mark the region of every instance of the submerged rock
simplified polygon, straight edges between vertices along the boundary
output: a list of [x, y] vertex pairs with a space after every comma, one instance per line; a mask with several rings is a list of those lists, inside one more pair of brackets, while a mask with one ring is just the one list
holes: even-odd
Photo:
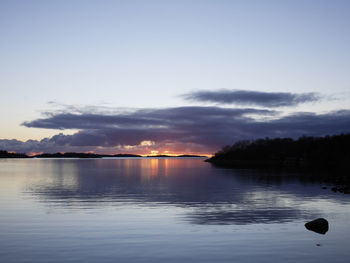
[[320, 234], [324, 234], [328, 231], [329, 227], [328, 221], [326, 219], [322, 218], [318, 218], [318, 219], [311, 221], [305, 224], [305, 226], [308, 230], [313, 231]]

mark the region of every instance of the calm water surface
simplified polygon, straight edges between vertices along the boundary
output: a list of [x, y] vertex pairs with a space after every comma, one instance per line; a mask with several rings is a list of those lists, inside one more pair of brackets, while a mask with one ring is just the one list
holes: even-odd
[[[274, 262], [349, 262], [350, 254], [350, 196], [321, 189], [322, 184], [303, 180], [292, 174], [271, 174], [256, 171], [223, 169], [213, 167], [201, 159], [173, 159], [26, 159], [0, 160], [0, 262]], [[305, 222], [322, 216], [330, 222], [330, 228], [325, 236], [306, 230], [304, 226]]]

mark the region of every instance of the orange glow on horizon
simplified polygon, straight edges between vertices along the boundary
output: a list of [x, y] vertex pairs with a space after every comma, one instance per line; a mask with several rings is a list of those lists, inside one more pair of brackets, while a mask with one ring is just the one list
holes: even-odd
[[27, 155], [29, 156], [33, 156], [42, 154], [45, 152], [31, 152]]
[[[164, 150], [160, 151], [161, 150], [151, 150], [148, 152], [142, 151], [144, 152], [137, 152], [139, 151], [131, 152], [127, 151], [127, 152], [120, 151], [116, 152], [108, 152], [104, 153], [101, 151], [95, 151], [91, 150], [89, 151], [83, 151], [83, 153], [88, 154], [104, 154], [108, 155], [121, 154], [137, 154], [143, 157], [145, 157], [149, 156], [149, 157], [162, 155], [171, 156], [189, 155], [193, 155], [211, 157], [215, 154], [211, 153], [195, 152], [188, 152]], [[26, 155], [30, 156], [33, 156], [43, 154], [47, 152], [30, 152]], [[69, 152], [70, 151], [64, 152], [66, 151], [64, 151], [54, 152], [64, 154]], [[13, 151], [13, 153], [17, 153], [15, 152]], [[79, 153], [79, 151], [76, 152]]]
[[149, 154], [139, 154], [144, 157], [149, 156], [155, 156], [162, 155], [173, 156], [188, 155], [192, 155], [205, 156], [210, 157], [214, 155], [211, 152], [210, 154], [206, 153], [196, 153], [190, 152], [192, 153], [175, 152], [171, 152], [167, 150], [165, 151], [156, 151], [152, 150]]

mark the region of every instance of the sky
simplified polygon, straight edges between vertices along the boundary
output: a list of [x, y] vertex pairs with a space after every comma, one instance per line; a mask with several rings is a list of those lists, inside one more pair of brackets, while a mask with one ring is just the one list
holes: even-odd
[[240, 140], [267, 137], [283, 137], [318, 136], [350, 132], [350, 15], [350, 1], [297, 0], [291, 1], [221, 1], [213, 0], [159, 1], [137, 0], [119, 1], [32, 1], [0, 0], [0, 90], [1, 94], [0, 115], [0, 149], [25, 153], [79, 151], [105, 153], [186, 153], [211, 154], [224, 146]]

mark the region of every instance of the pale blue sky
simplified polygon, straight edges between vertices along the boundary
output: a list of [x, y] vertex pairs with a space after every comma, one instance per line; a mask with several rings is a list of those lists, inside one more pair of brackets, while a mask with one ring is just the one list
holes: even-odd
[[41, 117], [41, 111], [50, 109], [49, 101], [72, 105], [85, 105], [140, 108], [181, 106], [194, 104], [178, 96], [193, 91], [231, 89], [282, 92], [318, 92], [338, 99], [303, 105], [297, 110], [314, 112], [348, 108], [350, 93], [350, 1], [204, 1], [131, 1], [0, 1], [0, 54], [1, 124], [0, 139], [38, 139], [58, 133], [54, 130], [22, 127], [20, 123]]

